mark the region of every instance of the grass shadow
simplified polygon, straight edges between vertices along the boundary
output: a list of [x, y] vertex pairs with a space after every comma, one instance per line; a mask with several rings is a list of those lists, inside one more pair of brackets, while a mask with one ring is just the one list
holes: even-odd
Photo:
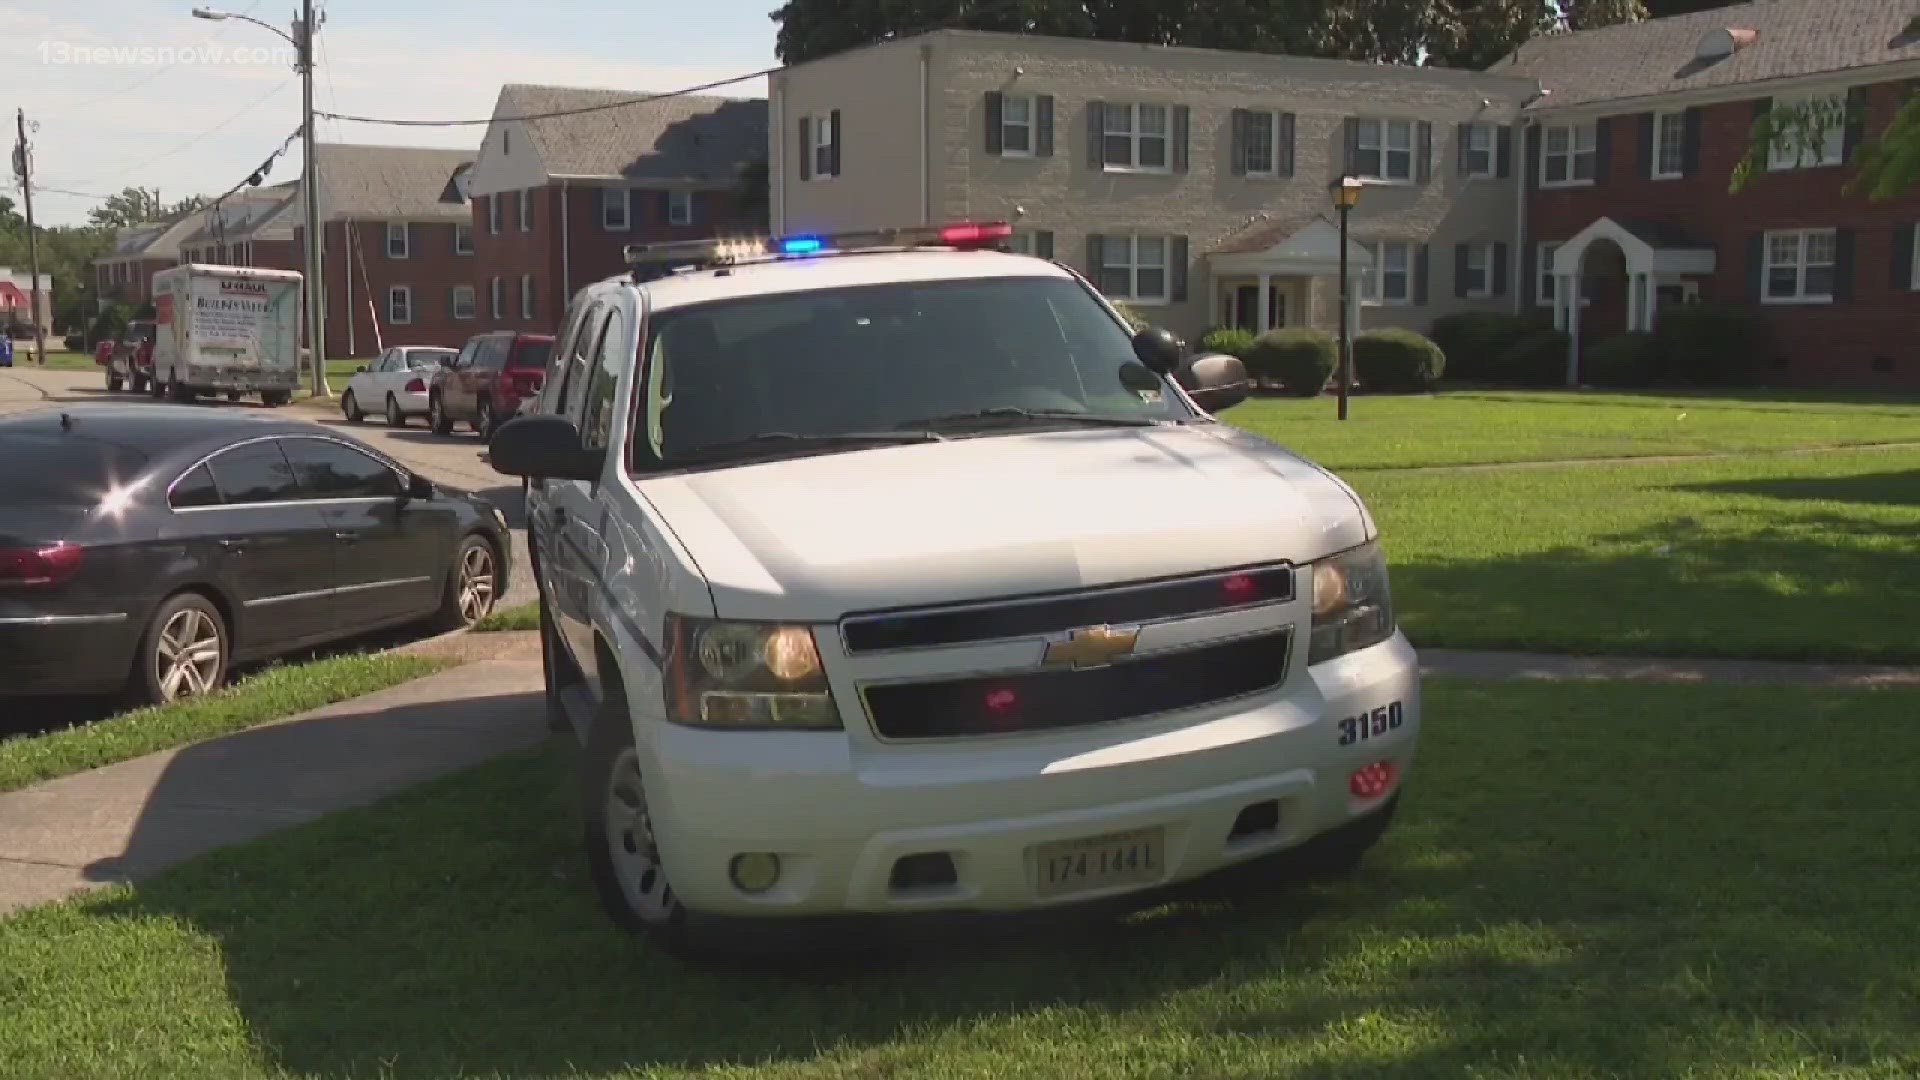
[[1783, 500], [1909, 507], [1920, 507], [1920, 469], [1833, 477], [1802, 477], [1735, 480], [1678, 485], [1678, 490], [1720, 494], [1755, 496]]

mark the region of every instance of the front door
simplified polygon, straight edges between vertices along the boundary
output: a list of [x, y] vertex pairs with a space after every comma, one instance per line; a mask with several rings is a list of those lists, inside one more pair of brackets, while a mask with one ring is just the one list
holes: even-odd
[[248, 651], [282, 649], [322, 638], [332, 631], [334, 611], [331, 600], [335, 583], [335, 542], [332, 529], [316, 505], [303, 499], [291, 468], [275, 439], [238, 445], [213, 457], [207, 464], [220, 497], [219, 503], [190, 511], [211, 519], [195, 523], [201, 536], [214, 546], [219, 574], [240, 603], [236, 642]]
[[[1254, 333], [1261, 332], [1259, 313], [1259, 286], [1255, 283], [1230, 286], [1225, 301], [1228, 326]], [[1286, 326], [1286, 293], [1276, 284], [1269, 284], [1268, 289], [1269, 310], [1266, 330]]]
[[[543, 549], [543, 562], [552, 587], [553, 611], [557, 630], [567, 641], [572, 655], [592, 686], [598, 685], [591, 615], [594, 593], [603, 578], [607, 547], [604, 538], [606, 504], [597, 498], [598, 481], [550, 480], [542, 496], [550, 519], [544, 529], [555, 539]], [[608, 433], [616, 406], [614, 396], [620, 374], [633, 355], [624, 345], [624, 317], [618, 308], [609, 308], [597, 327], [590, 322], [583, 330], [584, 363], [569, 379], [581, 379], [580, 391], [567, 390], [567, 416], [574, 421], [587, 448], [610, 451]]]
[[292, 437], [281, 442], [305, 497], [313, 501], [327, 522], [335, 545], [336, 578], [333, 607], [340, 626], [362, 626], [420, 617], [436, 609], [450, 568], [447, 561], [455, 547], [456, 513], [445, 503], [405, 499], [405, 482], [394, 468], [345, 443], [318, 437]]

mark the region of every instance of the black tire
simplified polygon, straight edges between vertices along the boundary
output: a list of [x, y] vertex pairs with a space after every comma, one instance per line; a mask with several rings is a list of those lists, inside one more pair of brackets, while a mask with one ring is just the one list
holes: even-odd
[[106, 387], [109, 392], [118, 392], [122, 389], [123, 383], [123, 378], [109, 369], [106, 379]]
[[191, 385], [175, 381], [170, 379], [168, 386], [169, 397], [176, 402], [184, 404], [191, 404], [197, 401], [198, 394]]
[[143, 375], [136, 373], [128, 377], [127, 385], [132, 393], [148, 393], [150, 379]]
[[385, 403], [385, 415], [387, 426], [395, 428], [407, 426], [407, 416], [399, 407], [395, 395], [388, 393]]
[[360, 408], [355, 394], [350, 388], [344, 394], [341, 400], [341, 407], [344, 418], [350, 423], [360, 423], [366, 415]]
[[[211, 692], [225, 683], [231, 650], [230, 632], [217, 607], [206, 596], [188, 591], [173, 596], [158, 607], [142, 635], [129, 683], [129, 702], [136, 705], [162, 704], [183, 697]], [[190, 687], [177, 684], [171, 674], [176, 665], [171, 663], [181, 641], [203, 642], [206, 636], [196, 631], [188, 638], [188, 626], [209, 630], [216, 653], [208, 662], [195, 664]], [[163, 642], [173, 642], [171, 650], [163, 647]]]
[[453, 426], [453, 421], [447, 414], [440, 394], [430, 395], [429, 406], [429, 427], [435, 435], [446, 436], [451, 434]]
[[[497, 604], [500, 575], [500, 553], [484, 535], [474, 533], [464, 536], [455, 550], [444, 585], [441, 605], [433, 618], [434, 627], [445, 632], [470, 627], [491, 613]], [[473, 575], [481, 571], [482, 563], [486, 577], [483, 596]]]
[[241, 399], [242, 395], [241, 391], [235, 390], [230, 390], [225, 392], [225, 399], [229, 402], [237, 402]]
[[270, 408], [277, 408], [288, 404], [291, 399], [290, 391], [278, 390], [280, 391], [263, 391], [261, 395], [263, 405]]
[[160, 380], [156, 373], [148, 377], [148, 391], [151, 397], [156, 400], [164, 400], [168, 395], [167, 388]]
[[[615, 845], [634, 855], [652, 847], [650, 821], [645, 812], [644, 777], [639, 770], [631, 720], [623, 690], [616, 679], [605, 688], [583, 756], [580, 791], [584, 821], [583, 837], [594, 891], [608, 920], [622, 929], [646, 934], [652, 942], [671, 954], [687, 958], [700, 951], [693, 919], [671, 890], [670, 880], [656, 850], [652, 851], [652, 877], [629, 861], [615, 866]], [[613, 822], [608, 808], [616, 798], [616, 780], [622, 796], [638, 796], [640, 812], [627, 822]], [[636, 905], [630, 891], [652, 892], [644, 886], [658, 886], [660, 903], [650, 911]], [[631, 807], [630, 798], [620, 796], [619, 801]]]
[[472, 429], [478, 434], [482, 441], [489, 441], [496, 426], [493, 407], [489, 398], [480, 398], [477, 404], [475, 417], [471, 424]]
[[563, 645], [560, 641], [543, 594], [539, 602], [539, 637], [543, 669], [544, 703], [548, 730], [573, 735], [573, 725], [562, 703], [560, 672], [569, 662], [562, 654]]

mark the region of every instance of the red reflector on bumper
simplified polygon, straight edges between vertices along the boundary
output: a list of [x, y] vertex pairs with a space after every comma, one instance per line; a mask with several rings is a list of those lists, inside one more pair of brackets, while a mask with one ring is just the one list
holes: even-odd
[[1362, 799], [1376, 799], [1387, 793], [1397, 780], [1398, 770], [1394, 762], [1382, 760], [1362, 767], [1352, 772], [1349, 779], [1349, 790], [1354, 797]]

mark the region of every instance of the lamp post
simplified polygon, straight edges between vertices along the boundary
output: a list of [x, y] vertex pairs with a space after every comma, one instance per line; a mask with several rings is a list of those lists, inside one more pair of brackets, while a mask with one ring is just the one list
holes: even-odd
[[234, 19], [258, 25], [286, 40], [296, 51], [296, 68], [302, 76], [302, 120], [303, 162], [302, 191], [305, 225], [304, 263], [305, 267], [306, 316], [312, 395], [323, 398], [332, 396], [325, 378], [324, 326], [318, 197], [315, 122], [313, 100], [314, 53], [313, 40], [315, 24], [312, 0], [302, 0], [301, 14], [293, 24], [291, 34], [261, 20], [242, 14], [201, 7], [193, 8], [192, 17], [214, 21]]
[[1340, 284], [1338, 418], [1343, 421], [1347, 419], [1349, 390], [1351, 381], [1351, 356], [1349, 322], [1351, 305], [1350, 294], [1350, 276], [1348, 268], [1348, 231], [1349, 213], [1357, 202], [1365, 181], [1351, 176], [1343, 176], [1330, 185], [1329, 191], [1339, 215], [1339, 262]]

